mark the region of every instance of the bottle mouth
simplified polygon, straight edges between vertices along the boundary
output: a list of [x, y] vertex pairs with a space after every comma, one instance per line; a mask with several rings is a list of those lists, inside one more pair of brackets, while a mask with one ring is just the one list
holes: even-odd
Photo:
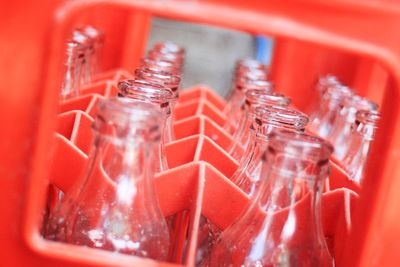
[[266, 81], [268, 79], [268, 75], [265, 71], [257, 69], [238, 69], [236, 72], [236, 79], [257, 80], [262, 80]]
[[376, 110], [358, 110], [356, 114], [356, 123], [360, 124], [361, 123], [369, 125], [376, 127], [377, 125], [377, 124], [381, 118], [380, 112], [379, 112]]
[[170, 41], [168, 41], [164, 42], [157, 43], [153, 46], [152, 50], [165, 52], [168, 53], [178, 54], [182, 56], [185, 54], [185, 49], [181, 46], [177, 45], [177, 44]]
[[268, 73], [269, 71], [269, 66], [258, 61], [254, 59], [246, 58], [245, 59], [241, 59], [236, 62], [236, 71], [238, 72], [242, 71], [255, 70], [260, 70]]
[[152, 50], [148, 52], [148, 57], [155, 60], [160, 60], [172, 62], [175, 66], [179, 66], [183, 65], [183, 57], [180, 55], [164, 52], [166, 51], [160, 51]]
[[271, 106], [275, 105], [282, 106], [287, 106], [290, 104], [291, 100], [283, 94], [281, 93], [272, 91], [256, 89], [248, 89], [246, 92], [246, 103], [251, 106], [258, 105], [267, 105]]
[[114, 98], [101, 99], [97, 105], [97, 112], [93, 127], [94, 130], [102, 135], [102, 136], [116, 139], [117, 140], [132, 137], [136, 135], [140, 135], [144, 138], [148, 138], [148, 140], [158, 139], [160, 135], [159, 128], [161, 124], [161, 120], [160, 111], [151, 104], [127, 98], [123, 98], [113, 97]]
[[350, 108], [354, 108], [357, 110], [367, 110], [374, 111], [378, 110], [378, 104], [366, 98], [356, 95], [352, 95], [352, 96], [345, 99], [344, 102], [344, 107]]
[[270, 135], [270, 139], [268, 145], [268, 151], [277, 154], [283, 154], [289, 156], [293, 158], [300, 158], [301, 160], [315, 162], [319, 166], [325, 165], [329, 162], [329, 158], [333, 151], [333, 147], [330, 143], [323, 139], [306, 133], [290, 131], [285, 129], [274, 129]]
[[337, 86], [341, 84], [337, 78], [337, 77], [331, 74], [326, 74], [328, 75], [323, 76], [318, 79], [317, 88], [318, 91], [323, 94], [327, 89], [329, 87], [333, 86]]
[[257, 80], [245, 79], [241, 78], [236, 81], [236, 89], [240, 91], [246, 91], [253, 89], [260, 90], [264, 90], [270, 92], [274, 90], [274, 84], [271, 82], [264, 80]]
[[158, 104], [162, 107], [167, 106], [172, 101], [174, 101], [175, 97], [172, 91], [164, 86], [157, 84], [151, 83], [144, 80], [137, 79], [133, 80], [124, 80], [119, 82], [117, 86], [121, 95], [125, 97], [154, 104]]
[[324, 95], [325, 97], [326, 98], [331, 100], [342, 101], [347, 98], [352, 96], [353, 95], [353, 91], [348, 87], [340, 84], [333, 84], [335, 85], [330, 85], [327, 89]]
[[155, 59], [146, 58], [142, 58], [141, 61], [141, 66], [146, 68], [151, 69], [160, 70], [170, 72], [175, 74], [179, 73], [178, 69], [172, 62], [168, 61], [161, 60]]
[[179, 86], [181, 80], [179, 76], [174, 74], [173, 73], [155, 69], [145, 68], [135, 69], [135, 75], [137, 78], [156, 82], [161, 82], [161, 83], [169, 88], [174, 92], [178, 90]]
[[83, 33], [90, 38], [95, 42], [98, 44], [102, 43], [104, 40], [104, 33], [101, 31], [92, 26], [89, 25], [89, 26], [84, 27], [82, 30]]
[[262, 107], [256, 107], [253, 111], [255, 118], [256, 123], [261, 126], [265, 124], [275, 126], [279, 128], [284, 128], [299, 131], [304, 131], [306, 126], [309, 121], [308, 117], [303, 113], [294, 109], [288, 107], [278, 106], [264, 106]]

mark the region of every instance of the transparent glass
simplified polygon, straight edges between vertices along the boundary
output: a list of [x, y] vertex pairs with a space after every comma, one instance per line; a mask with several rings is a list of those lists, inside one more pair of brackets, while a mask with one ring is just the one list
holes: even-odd
[[335, 148], [334, 154], [337, 159], [342, 160], [347, 153], [349, 147], [351, 135], [351, 127], [355, 120], [355, 115], [358, 110], [364, 110], [375, 111], [379, 108], [377, 104], [365, 98], [361, 97], [357, 95], [354, 95], [343, 100], [343, 104], [338, 111], [338, 115], [332, 127], [332, 131], [328, 137], [328, 139]]
[[142, 58], [141, 61], [140, 67], [144, 67], [145, 68], [158, 70], [167, 72], [172, 73], [176, 75], [178, 75], [181, 73], [180, 69], [175, 66], [172, 62], [155, 59], [146, 58]]
[[181, 80], [179, 76], [170, 72], [168, 72], [152, 68], [140, 68], [135, 70], [135, 77], [139, 79], [145, 80], [152, 83], [162, 85], [170, 89], [174, 94], [176, 98], [178, 97], [180, 84]]
[[242, 216], [222, 233], [208, 261], [208, 266], [286, 266], [319, 267], [334, 266], [334, 262], [328, 251], [322, 231], [320, 207], [320, 200], [324, 181], [329, 173], [329, 157], [333, 148], [324, 140], [302, 133], [284, 130], [279, 130], [271, 134], [267, 151], [262, 157], [261, 185], [258, 193]]
[[121, 253], [162, 260], [166, 259], [169, 247], [169, 233], [158, 202], [153, 186], [153, 177], [157, 160], [153, 147], [159, 146], [160, 138], [160, 115], [156, 108], [150, 104], [119, 98], [100, 100], [96, 117], [93, 126], [95, 137], [86, 171], [81, 179], [77, 179], [76, 183], [57, 206], [47, 225], [45, 237], [51, 240], [106, 250]]
[[181, 55], [172, 53], [165, 51], [150, 50], [147, 57], [153, 60], [160, 60], [170, 62], [177, 68], [182, 70], [184, 62], [184, 57]]
[[338, 111], [346, 98], [351, 97], [353, 93], [352, 90], [345, 86], [336, 84], [331, 86], [327, 88], [320, 101], [318, 111], [310, 115], [310, 120], [309, 129], [323, 138], [327, 138], [332, 132], [332, 128], [336, 120], [338, 115]]
[[253, 70], [257, 70], [261, 71], [266, 75], [268, 76], [270, 72], [270, 68], [269, 66], [258, 61], [254, 59], [247, 58], [245, 59], [241, 59], [236, 62], [235, 73], [240, 76], [241, 74], [249, 72]]
[[260, 183], [260, 174], [262, 163], [262, 155], [267, 148], [271, 133], [275, 129], [284, 129], [299, 132], [304, 131], [308, 121], [308, 117], [304, 114], [296, 110], [287, 107], [277, 106], [268, 106], [264, 107], [259, 107], [255, 109], [250, 131], [251, 132], [250, 143], [241, 158], [238, 168], [231, 178], [231, 180], [247, 194], [250, 196], [254, 195], [258, 188]]
[[164, 42], [160, 42], [153, 45], [152, 50], [161, 52], [174, 54], [179, 56], [183, 58], [185, 57], [185, 49], [177, 44], [170, 41], [166, 41]]
[[83, 78], [83, 83], [88, 84], [92, 79], [93, 75], [99, 72], [100, 56], [102, 48], [104, 44], [104, 36], [103, 32], [92, 26], [88, 25], [81, 29], [80, 31], [86, 35], [88, 39], [88, 45], [86, 61], [86, 69], [84, 72], [85, 74]]
[[66, 57], [67, 55], [66, 62], [66, 68], [64, 80], [62, 85], [61, 92], [60, 96], [61, 100], [66, 100], [80, 95], [80, 90], [82, 70], [82, 66], [83, 60], [85, 56], [85, 46], [73, 41], [67, 42]]
[[159, 167], [156, 171], [162, 171], [168, 169], [167, 161], [165, 155], [165, 144], [170, 142], [174, 140], [173, 130], [172, 125], [171, 110], [172, 102], [175, 101], [175, 97], [171, 90], [163, 86], [155, 84], [142, 80], [126, 80], [118, 82], [119, 96], [129, 98], [148, 103], [152, 104], [158, 108], [161, 114], [161, 125], [162, 139], [160, 143], [159, 152]]
[[224, 113], [226, 114], [226, 121], [224, 127], [225, 130], [231, 134], [235, 132], [239, 125], [239, 122], [243, 112], [242, 107], [244, 102], [245, 102], [247, 90], [254, 89], [263, 90], [268, 92], [272, 92], [274, 87], [272, 83], [262, 80], [239, 79], [236, 84], [231, 98], [227, 103], [224, 109]]
[[280, 93], [276, 92], [270, 92], [265, 90], [253, 89], [249, 89], [245, 95], [246, 99], [242, 107], [243, 112], [241, 114], [239, 121], [237, 130], [233, 134], [233, 141], [228, 150], [232, 157], [239, 161], [242, 156], [240, 151], [245, 150], [250, 140], [250, 127], [254, 118], [254, 111], [256, 107], [265, 106], [288, 106], [291, 100], [284, 95]]
[[319, 78], [316, 84], [315, 89], [317, 94], [315, 98], [313, 98], [309, 108], [308, 113], [308, 115], [309, 113], [311, 118], [316, 114], [318, 114], [320, 106], [320, 102], [322, 101], [323, 96], [329, 87], [333, 87], [341, 84], [338, 80], [336, 76], [329, 74], [324, 76], [319, 77]]
[[356, 113], [356, 119], [352, 127], [352, 132], [350, 140], [349, 148], [343, 160], [343, 166], [349, 176], [349, 178], [361, 184], [362, 182], [365, 166], [368, 156], [370, 148], [371, 142], [373, 141], [377, 127], [377, 124], [380, 119], [380, 113], [375, 110], [361, 110]]

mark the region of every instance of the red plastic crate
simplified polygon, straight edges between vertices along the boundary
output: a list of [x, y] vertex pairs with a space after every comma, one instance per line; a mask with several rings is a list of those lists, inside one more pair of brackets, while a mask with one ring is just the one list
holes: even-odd
[[[274, 35], [278, 39], [272, 72], [278, 88], [294, 100], [294, 104], [302, 109], [307, 106], [317, 74], [329, 72], [338, 73], [339, 77], [356, 87], [358, 93], [381, 103], [382, 118], [366, 171], [365, 184], [359, 193], [360, 198], [352, 218], [352, 231], [345, 241], [333, 243], [340, 253], [340, 266], [398, 266], [400, 262], [397, 243], [400, 238], [399, 210], [400, 196], [397, 191], [400, 186], [400, 151], [400, 45], [400, 8], [396, 3], [389, 1], [344, 2], [339, 0], [325, 2], [314, 0], [284, 2], [275, 0], [228, 1], [224, 0], [183, 1], [107, 0], [57, 1], [41, 0], [34, 2], [13, 1], [6, 4], [1, 19], [7, 26], [0, 34], [3, 40], [0, 61], [8, 63], [1, 66], [1, 110], [3, 128], [0, 134], [1, 189], [0, 226], [2, 263], [13, 266], [76, 266], [113, 265], [160, 266], [154, 261], [112, 254], [106, 252], [60, 244], [51, 244], [40, 237], [38, 230], [49, 176], [49, 148], [55, 144], [53, 134], [56, 127], [57, 100], [62, 77], [64, 43], [72, 28], [82, 23], [89, 23], [104, 29], [109, 39], [105, 46], [103, 69], [122, 67], [132, 70], [138, 63], [144, 48], [152, 15], [231, 28], [252, 33]], [[182, 171], [191, 182], [198, 183], [196, 194], [190, 191], [194, 186], [181, 187], [188, 197], [180, 200], [183, 204], [190, 197], [193, 201], [192, 222], [198, 222], [201, 210], [195, 207], [213, 196], [219, 187], [206, 185], [218, 183], [229, 188], [234, 188], [219, 170], [202, 161], [189, 163], [191, 171]], [[232, 217], [224, 214], [225, 224], [237, 213], [246, 200], [234, 189], [225, 198], [243, 199], [242, 204], [232, 205]], [[212, 203], [203, 204], [203, 213], [219, 225], [223, 226], [209, 206], [223, 203], [216, 200]], [[162, 208], [165, 213], [182, 209], [177, 204]], [[343, 204], [354, 198], [352, 194], [343, 193]], [[189, 263], [195, 257], [192, 249], [186, 258]], [[193, 249], [196, 238], [193, 234], [188, 246]], [[72, 142], [66, 138], [62, 144], [69, 148]], [[196, 233], [196, 224], [192, 223], [190, 233]], [[203, 173], [208, 173], [210, 177], [204, 183]], [[340, 224], [328, 228], [343, 229]], [[216, 145], [212, 140], [202, 137], [210, 143]], [[347, 220], [349, 208], [343, 215]], [[167, 180], [160, 177], [159, 182]]]

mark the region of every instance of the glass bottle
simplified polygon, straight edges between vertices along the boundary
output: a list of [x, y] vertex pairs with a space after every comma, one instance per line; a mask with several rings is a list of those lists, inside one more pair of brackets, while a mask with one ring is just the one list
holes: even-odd
[[153, 147], [159, 145], [160, 139], [160, 115], [156, 108], [150, 104], [119, 98], [112, 98], [99, 101], [98, 110], [93, 126], [95, 137], [86, 171], [82, 179], [78, 179], [74, 185], [59, 204], [48, 222], [45, 237], [50, 240], [91, 247], [115, 252], [162, 260], [166, 259], [169, 246], [169, 233], [158, 203], [152, 181], [155, 170], [156, 158]]
[[247, 194], [252, 197], [257, 190], [260, 183], [261, 159], [262, 154], [267, 148], [271, 133], [275, 129], [284, 129], [299, 132], [303, 132], [308, 122], [308, 117], [304, 114], [298, 111], [288, 107], [278, 106], [266, 106], [264, 107], [257, 107], [254, 112], [254, 118], [253, 118], [250, 130], [250, 142], [242, 157], [238, 168], [231, 178], [231, 180]]
[[146, 58], [142, 58], [140, 63], [140, 67], [151, 69], [154, 69], [167, 72], [172, 73], [176, 75], [180, 75], [181, 72], [180, 69], [175, 66], [172, 62], [155, 59]]
[[84, 47], [84, 52], [80, 59], [79, 64], [80, 71], [79, 80], [79, 88], [86, 84], [86, 80], [89, 75], [91, 74], [87, 72], [90, 70], [90, 62], [91, 52], [93, 44], [93, 40], [85, 34], [83, 30], [79, 29], [77, 29], [73, 31], [72, 36], [72, 40], [73, 40], [78, 43], [82, 46]]
[[339, 110], [345, 99], [352, 96], [352, 90], [346, 86], [342, 85], [335, 85], [326, 89], [326, 91], [323, 95], [319, 105], [318, 111], [315, 113], [310, 115], [310, 119], [309, 130], [322, 137], [327, 138], [332, 133], [332, 128], [334, 124], [338, 114], [337, 110]]
[[80, 88], [82, 71], [82, 62], [85, 55], [85, 47], [78, 43], [70, 40], [67, 44], [67, 48], [66, 52], [67, 56], [66, 63], [66, 70], [64, 79], [61, 90], [60, 96], [61, 100], [67, 100], [67, 99], [79, 96], [80, 92]]
[[331, 145], [322, 139], [303, 133], [284, 130], [278, 130], [271, 134], [267, 150], [262, 157], [261, 185], [259, 190], [252, 200], [251, 204], [237, 220], [223, 232], [212, 252], [209, 262], [209, 266], [284, 266], [319, 267], [334, 266], [334, 262], [327, 248], [322, 231], [320, 207], [320, 200], [324, 181], [330, 173], [329, 157], [333, 149]]
[[162, 138], [159, 149], [159, 166], [156, 171], [162, 171], [168, 169], [168, 167], [165, 155], [165, 144], [169, 142], [173, 141], [173, 131], [171, 117], [171, 104], [175, 99], [175, 97], [171, 90], [163, 86], [151, 83], [141, 80], [126, 80], [118, 82], [119, 96], [125, 97], [152, 104], [158, 108], [160, 112], [162, 117], [161, 125]]
[[367, 160], [371, 142], [373, 141], [376, 132], [377, 124], [380, 119], [380, 113], [375, 110], [359, 110], [356, 114], [356, 119], [352, 127], [352, 132], [351, 134], [349, 148], [343, 160], [343, 166], [347, 173], [350, 179], [355, 181], [362, 184], [362, 180], [365, 167], [365, 164]]
[[240, 150], [245, 149], [249, 143], [250, 137], [250, 127], [254, 118], [254, 111], [256, 107], [263, 106], [288, 106], [291, 100], [284, 95], [280, 93], [276, 92], [270, 92], [265, 90], [253, 89], [248, 89], [245, 95], [246, 99], [242, 107], [243, 112], [239, 120], [238, 126], [237, 130], [233, 134], [233, 141], [228, 150], [232, 157], [233, 157], [238, 161], [241, 157]]
[[351, 126], [355, 121], [355, 115], [358, 110], [364, 110], [375, 111], [379, 108], [377, 104], [367, 99], [357, 95], [353, 95], [353, 96], [346, 98], [338, 111], [338, 115], [332, 127], [332, 131], [328, 138], [328, 139], [335, 148], [334, 154], [338, 160], [342, 160], [344, 156], [349, 148], [349, 140], [351, 133]]
[[181, 80], [179, 76], [170, 72], [159, 70], [152, 68], [140, 68], [135, 70], [135, 77], [139, 79], [145, 80], [152, 83], [162, 85], [170, 89], [174, 94], [176, 98], [178, 98], [180, 82]]
[[235, 132], [239, 125], [238, 125], [240, 118], [242, 115], [242, 111], [241, 107], [245, 101], [245, 95], [247, 90], [252, 89], [264, 90], [268, 92], [273, 91], [273, 84], [267, 81], [261, 80], [257, 80], [241, 79], [236, 82], [234, 90], [231, 98], [228, 102], [224, 109], [224, 113], [226, 114], [226, 120], [224, 128], [227, 132], [231, 134]]

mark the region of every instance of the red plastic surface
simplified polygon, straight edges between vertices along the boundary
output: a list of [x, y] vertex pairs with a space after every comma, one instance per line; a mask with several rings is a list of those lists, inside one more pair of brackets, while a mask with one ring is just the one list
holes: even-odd
[[[400, 238], [400, 217], [399, 208], [400, 168], [398, 164], [400, 157], [400, 65], [400, 7], [395, 1], [322, 1], [312, 0], [283, 2], [276, 0], [269, 1], [255, 0], [244, 1], [210, 0], [194, 1], [99, 0], [66, 1], [40, 0], [35, 2], [9, 1], [1, 6], [0, 12], [4, 30], [0, 31], [1, 42], [0, 65], [1, 102], [0, 111], [3, 128], [0, 134], [1, 161], [0, 198], [0, 237], [2, 262], [12, 266], [60, 266], [119, 265], [158, 266], [156, 262], [130, 257], [118, 256], [105, 252], [59, 244], [51, 244], [42, 240], [38, 232], [41, 213], [44, 206], [49, 174], [49, 152], [54, 142], [59, 89], [61, 84], [65, 41], [72, 28], [83, 23], [90, 23], [104, 30], [108, 38], [105, 45], [102, 68], [107, 69], [121, 67], [132, 70], [138, 63], [144, 48], [152, 15], [231, 28], [252, 33], [272, 35], [278, 38], [278, 51], [272, 68], [274, 80], [279, 81], [291, 80], [279, 89], [289, 95], [300, 108], [304, 108], [308, 97], [312, 96], [310, 82], [316, 79], [316, 75], [326, 70], [340, 70], [340, 77], [354, 85], [358, 92], [381, 103], [382, 120], [371, 153], [364, 183], [352, 222], [352, 231], [344, 243], [336, 242], [334, 246], [343, 246], [340, 266], [398, 266], [400, 262], [397, 243]], [[298, 62], [282, 59], [279, 46], [289, 40], [293, 41], [292, 46], [306, 49], [309, 56], [299, 57]], [[192, 221], [198, 221], [200, 214], [198, 209], [191, 214]], [[192, 236], [189, 247], [196, 243], [196, 238]], [[317, 58], [324, 58], [324, 63], [314, 62]], [[208, 188], [199, 183], [198, 191]], [[196, 224], [191, 224], [190, 231], [196, 231]], [[198, 193], [195, 201], [201, 201], [203, 197]], [[187, 257], [188, 261], [195, 256], [192, 251]], [[206, 167], [199, 167], [199, 171], [204, 172]], [[301, 56], [302, 50], [293, 53]], [[68, 139], [64, 144], [70, 146]]]

